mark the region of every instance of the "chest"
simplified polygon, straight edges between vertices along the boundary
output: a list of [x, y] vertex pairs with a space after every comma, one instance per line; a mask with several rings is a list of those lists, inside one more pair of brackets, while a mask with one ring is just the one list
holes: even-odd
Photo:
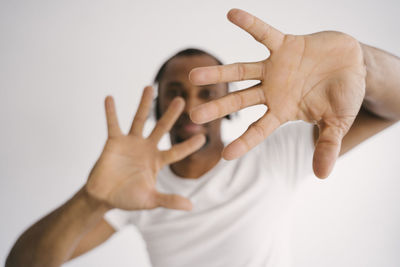
[[[267, 251], [271, 249], [285, 226], [290, 202], [290, 194], [282, 180], [253, 163], [247, 163], [246, 168], [237, 164], [224, 169], [221, 175], [217, 175], [209, 181], [183, 193], [194, 203], [194, 209], [190, 212], [159, 209], [143, 212], [140, 216], [137, 224], [146, 242], [150, 257], [153, 263], [161, 258], [164, 266], [176, 266], [177, 262], [209, 261], [212, 257], [212, 262], [225, 261], [219, 266], [225, 266], [231, 262], [224, 262], [230, 260], [246, 262], [254, 256], [255, 251], [259, 251], [261, 255], [267, 255]], [[227, 259], [220, 255], [234, 255], [235, 259]], [[210, 262], [203, 262], [204, 265]]]

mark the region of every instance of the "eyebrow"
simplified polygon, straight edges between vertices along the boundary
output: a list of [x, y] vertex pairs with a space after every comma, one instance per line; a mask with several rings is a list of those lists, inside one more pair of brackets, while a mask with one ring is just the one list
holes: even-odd
[[[171, 82], [167, 82], [167, 85], [166, 83], [165, 88], [174, 87], [184, 88], [185, 86], [182, 82], [178, 81], [169, 81]], [[208, 85], [197, 86], [201, 89], [210, 89], [215, 87], [217, 85], [215, 84], [210, 84]]]
[[171, 86], [175, 86], [182, 87], [182, 83], [177, 81], [170, 81], [172, 82], [168, 82], [166, 85], [167, 87]]

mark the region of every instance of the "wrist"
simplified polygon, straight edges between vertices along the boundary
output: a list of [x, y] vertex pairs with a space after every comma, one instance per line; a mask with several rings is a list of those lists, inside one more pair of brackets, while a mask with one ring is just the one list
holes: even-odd
[[374, 86], [374, 83], [376, 83], [376, 78], [378, 77], [373, 77], [377, 75], [376, 69], [374, 72], [375, 65], [376, 65], [374, 57], [372, 51], [373, 48], [360, 42], [361, 48], [362, 48], [364, 64], [366, 69], [365, 86], [365, 95], [363, 104], [366, 106], [372, 105], [374, 103], [374, 99], [379, 99], [379, 91], [376, 90], [377, 86]]
[[103, 214], [109, 210], [113, 208], [112, 207], [108, 205], [108, 204], [94, 197], [88, 192], [86, 184], [85, 185], [85, 186], [81, 188], [81, 189], [77, 194], [81, 197], [82, 201], [86, 204], [90, 211]]
[[400, 96], [400, 79], [397, 77], [400, 70], [400, 59], [397, 57], [387, 52], [374, 47], [362, 44], [363, 54], [367, 72], [366, 77], [366, 86], [365, 95], [363, 103], [364, 108], [373, 114], [383, 119], [397, 121], [400, 117], [400, 109], [398, 103]]

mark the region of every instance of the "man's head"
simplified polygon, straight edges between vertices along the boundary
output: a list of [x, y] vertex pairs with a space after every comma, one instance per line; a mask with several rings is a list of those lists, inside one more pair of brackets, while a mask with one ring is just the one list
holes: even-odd
[[221, 144], [221, 135], [220, 133], [221, 119], [216, 120], [202, 125], [197, 125], [192, 122], [189, 117], [190, 111], [196, 106], [214, 99], [222, 97], [228, 93], [228, 84], [221, 84], [205, 86], [195, 86], [189, 80], [189, 73], [193, 68], [214, 65], [222, 65], [221, 61], [207, 52], [196, 49], [186, 49], [179, 52], [170, 58], [162, 65], [155, 78], [155, 82], [158, 86], [158, 96], [156, 100], [156, 116], [157, 121], [165, 111], [174, 97], [181, 96], [185, 101], [185, 109], [173, 127], [170, 132], [171, 142], [173, 144], [179, 143], [198, 133], [205, 134], [207, 141], [201, 150], [208, 149]]

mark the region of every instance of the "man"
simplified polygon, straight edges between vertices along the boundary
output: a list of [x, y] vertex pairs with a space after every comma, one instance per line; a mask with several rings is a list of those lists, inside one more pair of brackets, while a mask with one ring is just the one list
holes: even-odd
[[[107, 142], [84, 187], [70, 200], [35, 224], [18, 239], [7, 260], [7, 266], [56, 266], [93, 248], [108, 239], [115, 231], [129, 223], [137, 225], [145, 240], [153, 266], [281, 266], [290, 266], [287, 231], [291, 196], [299, 183], [309, 173], [313, 154], [314, 173], [321, 178], [328, 176], [337, 157], [369, 137], [396, 122], [400, 116], [400, 59], [382, 51], [362, 44], [346, 34], [334, 32], [323, 32], [302, 36], [285, 35], [244, 11], [232, 9], [227, 16], [231, 21], [247, 31], [270, 50], [272, 56], [261, 62], [219, 66], [215, 58], [206, 54], [179, 55], [169, 60], [158, 76], [158, 112], [160, 118], [148, 138], [142, 136], [143, 126], [149, 112], [153, 95], [151, 87], [145, 89], [128, 135], [124, 135], [119, 128], [112, 97], [107, 97], [105, 101], [108, 130]], [[266, 104], [269, 110], [239, 138], [224, 148], [220, 138], [220, 118], [230, 113], [254, 104]], [[248, 89], [226, 95], [226, 82], [255, 78], [261, 83]], [[171, 149], [162, 152], [157, 149], [157, 144], [163, 134], [171, 130]], [[277, 129], [280, 125], [293, 120], [301, 120], [314, 123], [291, 123]], [[196, 123], [209, 123], [200, 125], [190, 122], [188, 115]]]

